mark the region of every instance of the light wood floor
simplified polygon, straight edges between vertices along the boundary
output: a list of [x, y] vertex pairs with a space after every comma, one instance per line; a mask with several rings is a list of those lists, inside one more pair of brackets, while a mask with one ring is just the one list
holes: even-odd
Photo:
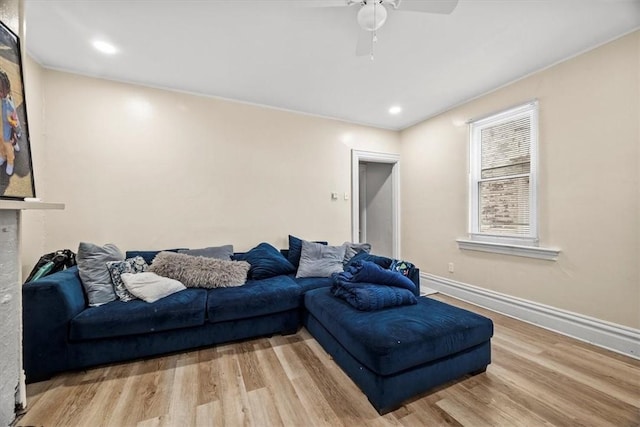
[[49, 381], [31, 384], [27, 388], [29, 405], [27, 413], [15, 423], [20, 426], [280, 426], [381, 426], [392, 425], [415, 426], [532, 426], [545, 425], [568, 426], [640, 426], [640, 362], [441, 295], [433, 295], [437, 299], [480, 313], [493, 319], [496, 333], [492, 341], [493, 361], [485, 373], [448, 384], [409, 401], [402, 408], [380, 417], [362, 393], [304, 329], [291, 336], [276, 336], [135, 362], [113, 365], [55, 377]]

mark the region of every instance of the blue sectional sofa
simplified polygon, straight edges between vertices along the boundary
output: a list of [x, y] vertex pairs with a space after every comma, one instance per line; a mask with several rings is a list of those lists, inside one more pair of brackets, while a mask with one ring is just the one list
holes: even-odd
[[[493, 331], [491, 321], [463, 310], [421, 297], [418, 305], [392, 308], [374, 312], [359, 312], [330, 294], [331, 278], [297, 278], [293, 275], [283, 275], [260, 280], [248, 280], [244, 286], [212, 289], [189, 288], [149, 304], [140, 300], [124, 302], [118, 300], [96, 307], [88, 307], [77, 266], [23, 285], [23, 354], [27, 382], [45, 380], [57, 373], [263, 336], [294, 333], [304, 324], [366, 394], [378, 411], [384, 412], [399, 406], [406, 398], [448, 381], [485, 368], [490, 361], [489, 339]], [[405, 321], [412, 338], [403, 349], [386, 347], [383, 343], [396, 343], [395, 333], [406, 334], [397, 327]], [[419, 269], [414, 269], [410, 275], [419, 294]], [[349, 329], [353, 319], [366, 330]], [[368, 344], [356, 338], [359, 334], [369, 340]], [[385, 326], [388, 319], [393, 319], [393, 327]], [[451, 324], [451, 316], [463, 319]], [[455, 342], [449, 342], [449, 334]]]
[[300, 307], [301, 289], [290, 276], [281, 276], [257, 281], [249, 280], [242, 287], [210, 289], [187, 289], [164, 298], [152, 304], [139, 300], [127, 302], [115, 301], [96, 307], [87, 307], [77, 266], [23, 285], [23, 340], [24, 366], [28, 383], [49, 378], [56, 373], [190, 349], [266, 335], [295, 333], [300, 326]]

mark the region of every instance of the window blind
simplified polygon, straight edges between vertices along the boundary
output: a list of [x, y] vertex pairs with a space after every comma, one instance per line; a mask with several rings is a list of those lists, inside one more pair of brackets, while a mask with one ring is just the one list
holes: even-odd
[[484, 127], [480, 132], [480, 172], [478, 182], [478, 231], [482, 233], [502, 235], [527, 236], [531, 233], [530, 220], [531, 125], [531, 118], [528, 114], [511, 120]]

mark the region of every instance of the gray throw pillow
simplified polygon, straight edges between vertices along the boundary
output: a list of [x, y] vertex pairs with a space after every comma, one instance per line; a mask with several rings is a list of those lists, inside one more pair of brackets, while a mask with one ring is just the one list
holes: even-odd
[[84, 242], [80, 242], [76, 258], [80, 277], [90, 306], [97, 306], [116, 300], [116, 295], [112, 283], [110, 274], [107, 266], [107, 262], [124, 260], [124, 254], [113, 244], [108, 244], [101, 246]]
[[312, 242], [302, 241], [302, 248], [299, 267], [297, 271], [296, 278], [311, 277], [331, 277], [332, 273], [343, 272], [343, 261], [345, 254], [345, 246], [328, 246]]
[[345, 247], [345, 256], [343, 262], [345, 266], [358, 252], [364, 251], [369, 254], [371, 250], [371, 244], [367, 243], [358, 243], [346, 242], [342, 245]]
[[250, 265], [247, 261], [229, 261], [212, 258], [207, 258], [199, 256], [193, 256], [177, 253], [163, 251], [156, 256], [147, 271], [155, 273], [161, 276], [168, 277], [179, 281], [187, 287], [214, 288], [239, 286], [245, 284]]
[[201, 257], [220, 259], [230, 261], [233, 254], [233, 245], [225, 245], [218, 247], [210, 247], [199, 249], [179, 249], [178, 253], [187, 255], [196, 256], [203, 256]]

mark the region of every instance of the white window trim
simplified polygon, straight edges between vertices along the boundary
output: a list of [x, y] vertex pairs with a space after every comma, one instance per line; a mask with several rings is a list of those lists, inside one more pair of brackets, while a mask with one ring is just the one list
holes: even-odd
[[535, 246], [519, 245], [500, 242], [489, 242], [465, 239], [456, 239], [459, 249], [464, 250], [469, 250], [502, 254], [556, 261], [560, 253], [560, 249], [546, 248]]
[[[456, 239], [460, 249], [481, 251], [551, 260], [557, 260], [560, 249], [539, 248], [538, 243], [537, 187], [538, 159], [538, 100], [533, 100], [526, 103], [483, 118], [469, 121], [469, 139], [470, 149], [469, 163], [470, 167], [469, 176], [469, 239]], [[480, 146], [477, 142], [479, 132], [485, 127], [495, 125], [506, 120], [512, 120], [520, 116], [528, 115], [531, 119], [530, 164], [530, 186], [529, 199], [530, 231], [528, 236], [493, 235], [479, 232], [478, 197], [478, 177], [480, 173]]]

